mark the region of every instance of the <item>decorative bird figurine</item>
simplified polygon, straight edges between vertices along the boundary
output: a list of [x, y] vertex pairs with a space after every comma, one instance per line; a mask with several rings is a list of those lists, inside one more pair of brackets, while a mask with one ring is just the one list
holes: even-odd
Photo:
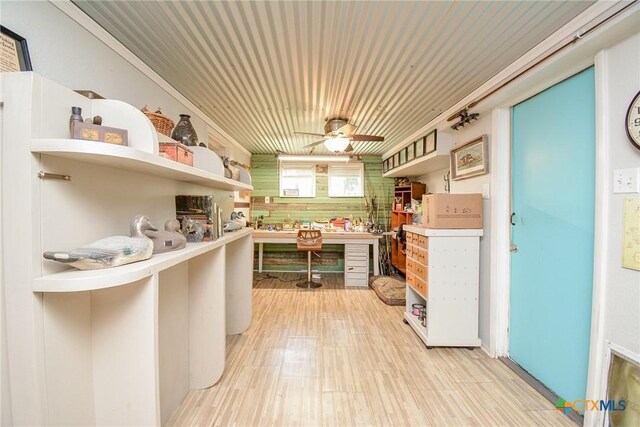
[[68, 252], [44, 252], [43, 257], [73, 266], [81, 270], [88, 270], [109, 268], [144, 260], [149, 259], [153, 252], [153, 242], [143, 232], [147, 230], [158, 230], [149, 223], [149, 217], [142, 215], [138, 215], [130, 222], [130, 237], [124, 236], [113, 236], [101, 239]]
[[153, 254], [161, 253], [181, 249], [186, 246], [187, 238], [179, 231], [181, 226], [179, 221], [175, 219], [165, 221], [164, 231], [155, 231], [149, 230], [145, 233], [153, 242], [154, 247]]

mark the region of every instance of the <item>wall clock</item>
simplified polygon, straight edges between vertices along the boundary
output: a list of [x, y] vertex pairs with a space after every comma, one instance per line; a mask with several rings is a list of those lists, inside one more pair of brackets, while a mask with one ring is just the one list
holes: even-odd
[[629, 106], [626, 116], [626, 129], [627, 135], [634, 146], [636, 148], [640, 150], [640, 90], [635, 96]]

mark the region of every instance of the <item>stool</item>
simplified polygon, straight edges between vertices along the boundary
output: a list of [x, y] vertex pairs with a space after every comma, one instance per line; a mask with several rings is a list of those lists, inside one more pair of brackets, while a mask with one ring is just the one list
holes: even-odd
[[298, 251], [307, 251], [307, 280], [296, 285], [297, 287], [304, 288], [317, 288], [322, 286], [321, 283], [315, 282], [312, 281], [311, 261], [311, 252], [316, 251], [321, 251], [322, 247], [322, 235], [320, 230], [299, 230], [297, 237], [297, 247]]

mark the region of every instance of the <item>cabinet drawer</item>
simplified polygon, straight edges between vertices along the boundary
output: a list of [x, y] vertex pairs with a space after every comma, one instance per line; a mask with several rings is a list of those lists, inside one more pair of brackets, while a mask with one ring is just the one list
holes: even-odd
[[408, 257], [406, 260], [406, 267], [407, 271], [412, 272], [414, 271], [414, 263], [413, 259]]
[[411, 272], [407, 272], [406, 275], [406, 283], [412, 286], [413, 286], [414, 280], [414, 276]]
[[417, 251], [415, 249], [413, 253], [417, 252], [417, 256], [413, 258], [417, 259], [420, 263], [427, 265], [428, 263], [428, 253], [426, 249], [424, 249], [418, 248]]
[[347, 259], [345, 262], [345, 268], [348, 267], [359, 267], [367, 269], [368, 265], [368, 260], [365, 258], [359, 258], [357, 259]]
[[417, 259], [417, 250], [415, 246], [411, 244], [408, 244], [407, 247], [406, 252], [407, 250], [407, 255], [412, 258]]
[[369, 252], [369, 245], [345, 244], [345, 255], [356, 254], [368, 254]]
[[414, 289], [425, 298], [427, 297], [427, 286], [425, 282], [416, 277], [414, 277]]
[[367, 287], [368, 285], [368, 279], [356, 278], [345, 278], [345, 286], [358, 286]]
[[418, 246], [425, 248], [428, 248], [428, 240], [427, 236], [419, 236]]
[[427, 288], [426, 283], [422, 281], [414, 275], [408, 272], [407, 277], [407, 284], [422, 296], [426, 298], [427, 296]]
[[368, 278], [368, 274], [367, 272], [347, 271], [345, 274], [346, 279], [344, 280], [348, 281], [352, 279], [362, 279], [367, 280]]
[[368, 268], [365, 266], [346, 266], [345, 269], [345, 273], [358, 273], [367, 274], [368, 272]]
[[368, 254], [364, 253], [347, 253], [349, 254], [345, 254], [345, 259], [350, 260], [364, 260], [368, 259]]
[[421, 277], [424, 275], [426, 269], [427, 268], [418, 263], [415, 263], [413, 272], [416, 276]]

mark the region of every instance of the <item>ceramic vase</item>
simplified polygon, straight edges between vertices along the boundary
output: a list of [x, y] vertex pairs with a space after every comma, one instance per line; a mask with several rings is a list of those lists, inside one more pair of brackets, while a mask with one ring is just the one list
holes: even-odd
[[173, 130], [171, 136], [171, 138], [185, 145], [190, 146], [198, 146], [198, 138], [195, 130], [193, 126], [190, 121], [190, 116], [185, 114], [181, 114], [180, 119]]

